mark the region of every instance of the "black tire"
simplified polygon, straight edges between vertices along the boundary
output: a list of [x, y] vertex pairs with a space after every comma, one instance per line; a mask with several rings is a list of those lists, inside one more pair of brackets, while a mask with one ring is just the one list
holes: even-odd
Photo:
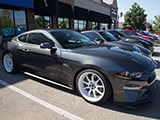
[[6, 52], [3, 57], [3, 62], [2, 60], [3, 66], [6, 72], [10, 74], [14, 74], [18, 72], [18, 69], [15, 61], [12, 54], [10, 52]]
[[85, 70], [79, 73], [78, 77], [77, 75], [76, 84], [76, 88], [80, 96], [82, 96], [87, 102], [95, 104], [101, 104], [108, 100], [111, 95], [112, 91], [111, 86], [108, 80], [104, 75], [97, 71], [92, 69], [89, 69]]

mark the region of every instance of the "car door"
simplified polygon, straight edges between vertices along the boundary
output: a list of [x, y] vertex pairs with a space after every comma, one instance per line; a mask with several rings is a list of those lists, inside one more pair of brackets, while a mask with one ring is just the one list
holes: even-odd
[[50, 37], [49, 36], [43, 33], [31, 33], [29, 34], [28, 35], [27, 42], [28, 43], [23, 45], [23, 51], [25, 54], [24, 58], [22, 59], [25, 59], [25, 63], [27, 64], [27, 70], [28, 72], [33, 73], [40, 76], [50, 78], [48, 79], [60, 80], [61, 69], [60, 64], [61, 66], [61, 61], [60, 57], [61, 53], [59, 48], [57, 46], [56, 49], [41, 48], [40, 45], [42, 43], [47, 43], [45, 42], [52, 44], [54, 46], [56, 46]]

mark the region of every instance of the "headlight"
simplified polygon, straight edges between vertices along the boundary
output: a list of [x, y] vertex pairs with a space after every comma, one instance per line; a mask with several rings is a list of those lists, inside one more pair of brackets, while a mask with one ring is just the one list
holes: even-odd
[[124, 72], [120, 72], [115, 74], [116, 77], [121, 78], [130, 79], [139, 78], [144, 74], [140, 72], [130, 72], [126, 71]]

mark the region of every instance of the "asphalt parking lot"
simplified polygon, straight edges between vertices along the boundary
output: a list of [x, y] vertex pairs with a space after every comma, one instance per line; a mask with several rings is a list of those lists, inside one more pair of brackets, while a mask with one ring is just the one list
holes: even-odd
[[152, 58], [158, 63], [156, 71], [157, 76], [156, 81], [156, 89], [155, 94], [153, 99], [153, 103], [136, 109], [131, 109], [118, 106], [113, 104], [112, 98], [105, 103], [101, 105], [94, 105], [86, 102], [75, 92], [68, 89], [64, 88], [58, 86], [29, 76], [24, 74], [20, 73], [13, 75], [7, 74], [4, 70], [0, 62], [0, 120], [65, 120], [70, 119], [74, 120], [78, 119], [91, 120], [147, 120], [160, 119], [160, 80], [160, 45], [156, 45], [154, 54]]

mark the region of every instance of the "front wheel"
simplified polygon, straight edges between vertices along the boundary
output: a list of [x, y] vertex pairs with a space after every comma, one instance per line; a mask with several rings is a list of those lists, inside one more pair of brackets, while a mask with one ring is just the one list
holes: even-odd
[[80, 73], [77, 78], [76, 82], [76, 86], [79, 93], [85, 100], [91, 103], [96, 104], [100, 104], [104, 102], [110, 97], [111, 93], [111, 87], [109, 82], [104, 75], [97, 71], [96, 70], [88, 69], [89, 70], [85, 70]]
[[6, 72], [12, 74], [12, 73], [16, 73], [18, 70], [14, 59], [11, 53], [8, 52], [4, 54], [3, 61], [3, 66]]

